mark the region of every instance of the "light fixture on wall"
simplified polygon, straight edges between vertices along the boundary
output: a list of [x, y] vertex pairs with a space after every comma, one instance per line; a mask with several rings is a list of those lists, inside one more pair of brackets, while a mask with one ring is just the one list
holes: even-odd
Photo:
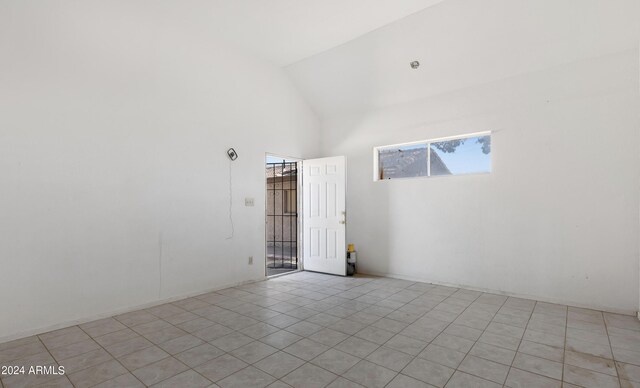
[[410, 62], [410, 65], [412, 69], [418, 69], [418, 68], [420, 65], [419, 61], [415, 60], [417, 61], [414, 61]]
[[229, 218], [231, 229], [231, 234], [225, 239], [229, 240], [234, 237], [235, 230], [234, 225], [232, 207], [233, 209], [233, 201], [232, 178], [232, 162], [238, 158], [238, 155], [234, 148], [229, 148], [226, 153], [230, 161], [229, 162]]

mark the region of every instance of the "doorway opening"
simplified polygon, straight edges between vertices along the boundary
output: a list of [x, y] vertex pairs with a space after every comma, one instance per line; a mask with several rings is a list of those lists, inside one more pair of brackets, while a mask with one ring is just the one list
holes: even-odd
[[266, 276], [273, 276], [300, 270], [299, 249], [299, 215], [298, 210], [300, 206], [298, 170], [299, 160], [267, 155], [266, 160], [266, 265]]

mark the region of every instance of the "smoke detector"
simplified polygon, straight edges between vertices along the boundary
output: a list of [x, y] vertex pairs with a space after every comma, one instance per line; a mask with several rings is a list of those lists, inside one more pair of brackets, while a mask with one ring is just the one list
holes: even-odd
[[412, 69], [418, 69], [418, 68], [420, 65], [419, 61], [414, 61], [410, 62], [410, 65]]

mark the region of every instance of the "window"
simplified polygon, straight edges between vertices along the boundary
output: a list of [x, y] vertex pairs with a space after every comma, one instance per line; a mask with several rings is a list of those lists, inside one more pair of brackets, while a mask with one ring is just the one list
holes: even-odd
[[491, 132], [485, 132], [462, 136], [391, 146], [378, 147], [374, 149], [375, 176], [373, 180], [380, 180], [415, 177], [423, 177], [480, 173], [487, 173], [491, 171]]
[[428, 164], [428, 153], [426, 144], [419, 144], [415, 145], [409, 145], [397, 147], [384, 148], [380, 149], [378, 154], [379, 168], [379, 179], [390, 179], [410, 177], [427, 176]]

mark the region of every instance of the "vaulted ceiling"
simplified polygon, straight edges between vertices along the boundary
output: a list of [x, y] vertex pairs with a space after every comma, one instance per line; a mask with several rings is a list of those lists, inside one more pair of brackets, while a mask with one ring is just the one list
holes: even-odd
[[[579, 60], [629, 50], [637, 50], [640, 33], [640, 0], [447, 0], [331, 49], [288, 66], [286, 70], [311, 105], [321, 117], [386, 107], [527, 73], [546, 69]], [[410, 68], [409, 61], [419, 60], [421, 65], [416, 71]]]
[[214, 34], [232, 44], [243, 48], [271, 61], [280, 66], [288, 65], [345, 43], [369, 32], [438, 3], [444, 0], [178, 0], [169, 0], [139, 1], [133, 0], [141, 5], [140, 9], [152, 12], [154, 17], [163, 19], [170, 23], [189, 24], [189, 27], [203, 35]]

